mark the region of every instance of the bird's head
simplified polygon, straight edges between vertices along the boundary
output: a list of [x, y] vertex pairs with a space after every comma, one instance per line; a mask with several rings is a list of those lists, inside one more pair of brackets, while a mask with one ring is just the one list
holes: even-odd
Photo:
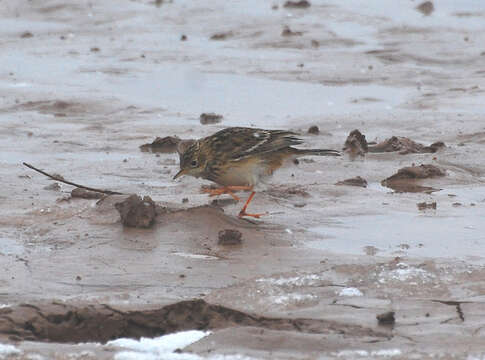
[[174, 176], [174, 180], [183, 175], [188, 175], [196, 177], [200, 177], [205, 168], [205, 164], [202, 160], [199, 141], [190, 141], [189, 143], [181, 144], [178, 148], [180, 159], [180, 171]]

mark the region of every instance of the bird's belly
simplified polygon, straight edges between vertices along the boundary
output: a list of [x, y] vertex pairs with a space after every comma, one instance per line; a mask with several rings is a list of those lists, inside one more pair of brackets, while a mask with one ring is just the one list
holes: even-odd
[[261, 177], [266, 176], [271, 174], [270, 169], [265, 164], [257, 162], [259, 163], [247, 163], [241, 166], [237, 166], [229, 167], [222, 176], [218, 179], [218, 183], [225, 186], [255, 186], [259, 181]]

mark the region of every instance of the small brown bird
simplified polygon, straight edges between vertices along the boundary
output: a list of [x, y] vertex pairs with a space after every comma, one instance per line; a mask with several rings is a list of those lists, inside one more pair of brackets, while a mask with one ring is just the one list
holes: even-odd
[[232, 192], [242, 190], [251, 191], [251, 194], [240, 212], [239, 217], [248, 216], [259, 218], [262, 214], [251, 214], [245, 212], [255, 193], [254, 188], [262, 178], [272, 175], [274, 171], [281, 167], [286, 160], [290, 160], [307, 155], [330, 156], [341, 156], [337, 150], [317, 149], [298, 149], [291, 146], [303, 143], [293, 132], [282, 130], [269, 130], [253, 128], [231, 127], [217, 132], [210, 136], [195, 141], [180, 154], [180, 171], [174, 176], [174, 180], [183, 175], [188, 175], [209, 180], [221, 185], [221, 188], [203, 190], [212, 196], [224, 194], [229, 194], [239, 202], [239, 198]]

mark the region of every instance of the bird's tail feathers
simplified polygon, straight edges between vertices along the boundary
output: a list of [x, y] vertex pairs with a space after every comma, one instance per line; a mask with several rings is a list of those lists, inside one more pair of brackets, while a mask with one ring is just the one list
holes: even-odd
[[294, 149], [298, 151], [295, 153], [299, 156], [311, 155], [320, 156], [341, 156], [341, 154], [339, 151], [330, 149]]

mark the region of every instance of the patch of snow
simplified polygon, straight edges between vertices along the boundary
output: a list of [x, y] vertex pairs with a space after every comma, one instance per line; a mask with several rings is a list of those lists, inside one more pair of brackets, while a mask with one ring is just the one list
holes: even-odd
[[39, 354], [28, 354], [26, 357], [26, 359], [31, 360], [45, 360], [47, 359], [43, 356]]
[[402, 353], [400, 349], [383, 349], [379, 350], [370, 351], [362, 350], [343, 350], [332, 354], [338, 357], [356, 358], [357, 357], [392, 357], [401, 355]]
[[155, 338], [142, 338], [138, 340], [123, 338], [107, 342], [107, 346], [114, 346], [124, 348], [130, 350], [117, 353], [114, 358], [116, 360], [154, 360], [158, 359], [175, 360], [199, 360], [203, 358], [195, 354], [183, 353], [173, 353], [177, 349], [181, 349], [191, 344], [196, 342], [210, 334], [210, 332], [191, 330], [171, 334]]
[[0, 304], [0, 309], [7, 308], [11, 306], [10, 304]]
[[11, 356], [12, 355], [17, 355], [21, 353], [21, 350], [12, 345], [8, 344], [1, 344], [0, 342], [0, 359], [4, 359]]
[[284, 230], [289, 234], [293, 234], [292, 230], [288, 228]]
[[321, 276], [317, 274], [305, 274], [307, 275], [298, 276], [287, 278], [261, 278], [256, 280], [256, 282], [260, 282], [267, 283], [278, 286], [308, 286], [317, 284], [318, 282], [322, 280]]
[[372, 351], [370, 355], [372, 356], [376, 356], [391, 357], [398, 356], [402, 354], [401, 350], [399, 349], [381, 349], [383, 350]]
[[274, 296], [270, 299], [276, 304], [285, 304], [296, 303], [315, 299], [316, 297], [315, 295], [309, 294], [304, 294], [292, 293], [294, 294], [289, 294], [277, 296]]
[[357, 288], [351, 287], [347, 287], [349, 288], [345, 288], [341, 289], [338, 293], [338, 296], [347, 296], [352, 297], [359, 296], [363, 296], [363, 293]]
[[395, 266], [398, 267], [395, 269], [380, 275], [379, 282], [384, 283], [390, 280], [400, 281], [419, 280], [423, 282], [429, 281], [436, 277], [435, 275], [430, 273], [425, 270], [418, 268], [410, 266], [404, 263], [399, 263]]
[[217, 354], [206, 359], [209, 360], [258, 360], [258, 359], [239, 354], [229, 355], [221, 354]]
[[333, 354], [337, 356], [338, 357], [348, 357], [363, 356], [361, 357], [367, 356], [369, 355], [368, 351], [364, 350], [343, 350]]
[[[86, 350], [84, 350], [78, 353], [68, 353], [67, 355], [69, 359], [80, 359], [89, 358], [93, 358], [96, 356], [94, 352], [92, 351]], [[87, 344], [85, 343], [83, 344], [79, 344], [77, 345], [82, 345]]]
[[179, 256], [187, 258], [200, 259], [215, 260], [219, 259], [217, 257], [208, 255], [198, 254], [194, 254], [182, 252], [174, 252], [173, 255]]

